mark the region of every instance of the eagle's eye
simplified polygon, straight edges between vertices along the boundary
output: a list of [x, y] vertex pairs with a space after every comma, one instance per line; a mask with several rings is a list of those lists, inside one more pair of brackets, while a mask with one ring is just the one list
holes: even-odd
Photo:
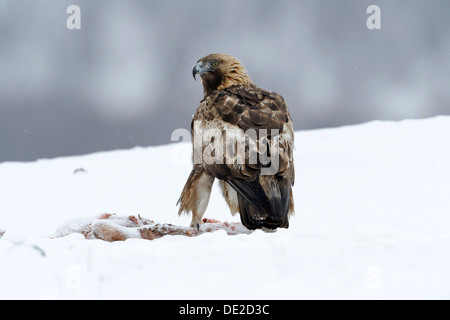
[[220, 64], [216, 61], [214, 61], [213, 63], [212, 61], [212, 66], [215, 67], [216, 67]]

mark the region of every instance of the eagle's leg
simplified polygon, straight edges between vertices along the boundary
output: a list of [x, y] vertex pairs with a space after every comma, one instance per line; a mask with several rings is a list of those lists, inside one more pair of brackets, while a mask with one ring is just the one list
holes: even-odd
[[214, 179], [214, 177], [205, 172], [201, 166], [194, 166], [181, 194], [177, 204], [180, 204], [179, 215], [183, 212], [192, 212], [192, 219], [190, 227], [195, 228], [202, 223], [202, 218], [207, 208]]
[[238, 211], [239, 213], [239, 205], [237, 192], [224, 180], [219, 180], [219, 185], [222, 191], [224, 197], [230, 209], [232, 215], [235, 215]]

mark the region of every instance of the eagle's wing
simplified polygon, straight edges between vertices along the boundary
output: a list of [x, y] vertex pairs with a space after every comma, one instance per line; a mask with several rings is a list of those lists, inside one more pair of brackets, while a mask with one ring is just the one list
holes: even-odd
[[266, 227], [267, 221], [274, 221], [274, 228], [281, 226], [287, 227], [287, 215], [293, 211], [293, 203], [291, 187], [294, 182], [294, 168], [293, 157], [294, 137], [291, 118], [284, 99], [279, 95], [249, 84], [233, 86], [223, 90], [214, 92], [202, 101], [194, 117], [192, 127], [194, 143], [194, 162], [198, 162], [208, 174], [228, 182], [238, 193], [240, 213], [243, 223], [250, 228], [260, 227], [259, 222]]

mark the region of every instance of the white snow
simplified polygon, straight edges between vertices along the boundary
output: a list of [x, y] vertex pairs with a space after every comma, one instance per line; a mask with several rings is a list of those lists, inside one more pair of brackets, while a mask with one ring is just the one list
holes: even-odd
[[[356, 126], [296, 133], [296, 180], [295, 189], [296, 214], [290, 221], [290, 228], [268, 233], [258, 230], [250, 234], [229, 235], [224, 231], [203, 234], [197, 237], [169, 236], [154, 240], [133, 239], [111, 243], [99, 240], [86, 240], [81, 234], [73, 233], [61, 238], [52, 238], [60, 226], [73, 219], [82, 225], [84, 217], [95, 216], [108, 212], [123, 216], [138, 215], [158, 222], [189, 226], [190, 216], [177, 217], [176, 202], [191, 168], [189, 146], [185, 143], [38, 161], [33, 163], [0, 163], [0, 238], [0, 272], [0, 299], [82, 299], [130, 298], [167, 299], [333, 299], [450, 299], [450, 116], [430, 119], [395, 122], [373, 122]], [[205, 217], [223, 221], [238, 222], [239, 216], [231, 217], [219, 190], [215, 188]]]

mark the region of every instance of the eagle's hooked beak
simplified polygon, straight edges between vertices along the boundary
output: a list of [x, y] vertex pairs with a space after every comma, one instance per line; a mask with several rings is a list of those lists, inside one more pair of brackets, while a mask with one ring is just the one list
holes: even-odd
[[197, 65], [198, 64], [194, 65], [192, 72], [194, 80], [196, 81], [196, 76], [198, 72], [197, 69]]
[[210, 71], [208, 68], [205, 68], [202, 61], [201, 61], [194, 65], [192, 72], [195, 81], [196, 79], [196, 75], [198, 74], [202, 74], [207, 72]]

